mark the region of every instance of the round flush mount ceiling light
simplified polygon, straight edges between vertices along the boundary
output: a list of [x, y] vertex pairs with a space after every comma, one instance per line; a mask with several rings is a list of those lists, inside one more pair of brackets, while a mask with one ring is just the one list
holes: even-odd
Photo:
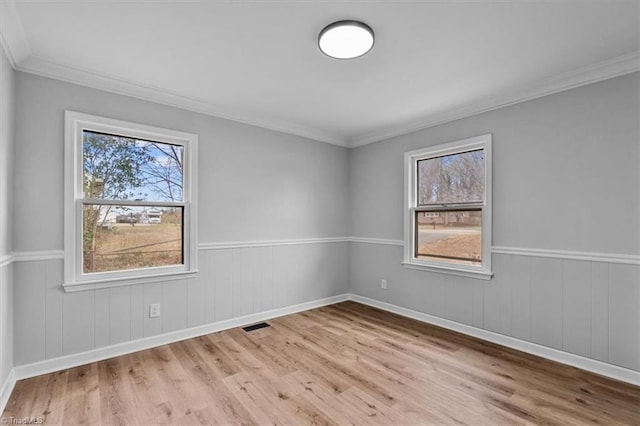
[[359, 57], [365, 54], [371, 50], [374, 44], [374, 32], [369, 26], [361, 22], [352, 20], [342, 20], [328, 25], [319, 33], [318, 44], [321, 51], [328, 56], [337, 59], [351, 59]]

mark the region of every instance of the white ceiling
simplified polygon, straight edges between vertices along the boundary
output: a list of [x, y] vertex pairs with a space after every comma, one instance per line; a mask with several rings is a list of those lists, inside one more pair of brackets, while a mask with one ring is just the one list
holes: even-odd
[[[17, 69], [92, 86], [346, 146], [356, 146], [519, 101], [639, 70], [639, 2], [635, 0], [568, 1], [107, 1], [2, 1], [0, 31], [3, 43]], [[317, 35], [324, 26], [341, 18], [365, 21], [376, 33], [376, 45], [368, 55], [351, 61], [331, 60], [317, 49]]]

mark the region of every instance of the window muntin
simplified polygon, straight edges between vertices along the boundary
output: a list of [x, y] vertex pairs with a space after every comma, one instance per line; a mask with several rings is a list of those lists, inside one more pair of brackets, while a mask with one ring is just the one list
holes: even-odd
[[65, 199], [65, 290], [70, 291], [139, 282], [157, 281], [168, 274], [178, 278], [196, 272], [195, 161], [193, 161], [197, 147], [197, 135], [66, 111]]
[[464, 275], [491, 277], [491, 134], [478, 137], [422, 149], [405, 153], [405, 195], [407, 210], [405, 218], [405, 247], [404, 266], [448, 272], [459, 272]]

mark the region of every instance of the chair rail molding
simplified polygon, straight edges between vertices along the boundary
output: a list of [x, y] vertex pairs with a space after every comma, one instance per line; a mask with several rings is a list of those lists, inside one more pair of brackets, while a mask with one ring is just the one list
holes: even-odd
[[2, 268], [10, 265], [15, 261], [14, 256], [11, 252], [10, 254], [1, 255], [0, 258], [0, 268]]
[[[503, 246], [492, 246], [492, 254], [499, 254], [523, 256], [553, 258], [572, 260], [578, 260], [600, 262], [614, 263], [636, 265], [640, 265], [640, 255], [578, 251], [513, 247]], [[359, 243], [381, 245], [388, 245], [402, 247], [404, 242], [401, 240], [352, 236], [348, 238], [350, 242]]]
[[[403, 240], [351, 236], [353, 237], [332, 237], [297, 239], [244, 241], [240, 242], [198, 243], [198, 251], [205, 250], [219, 250], [241, 248], [318, 244], [337, 243], [346, 242], [403, 247]], [[640, 265], [640, 255], [575, 251], [498, 246], [492, 246], [492, 254], [499, 254], [552, 258], [601, 262]], [[64, 250], [38, 250], [36, 251], [20, 251], [0, 257], [0, 268], [16, 262], [22, 262], [64, 259]]]

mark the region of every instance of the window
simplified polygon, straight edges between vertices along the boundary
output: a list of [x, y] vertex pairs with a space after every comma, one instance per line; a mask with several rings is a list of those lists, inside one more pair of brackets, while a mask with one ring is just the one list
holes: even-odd
[[489, 279], [491, 274], [491, 134], [426, 148], [405, 153], [405, 199], [406, 211], [405, 216], [404, 263], [406, 267], [452, 273]]
[[195, 171], [197, 135], [67, 111], [65, 117], [65, 174], [65, 290], [70, 291], [160, 280], [168, 276], [185, 277], [196, 272]]

